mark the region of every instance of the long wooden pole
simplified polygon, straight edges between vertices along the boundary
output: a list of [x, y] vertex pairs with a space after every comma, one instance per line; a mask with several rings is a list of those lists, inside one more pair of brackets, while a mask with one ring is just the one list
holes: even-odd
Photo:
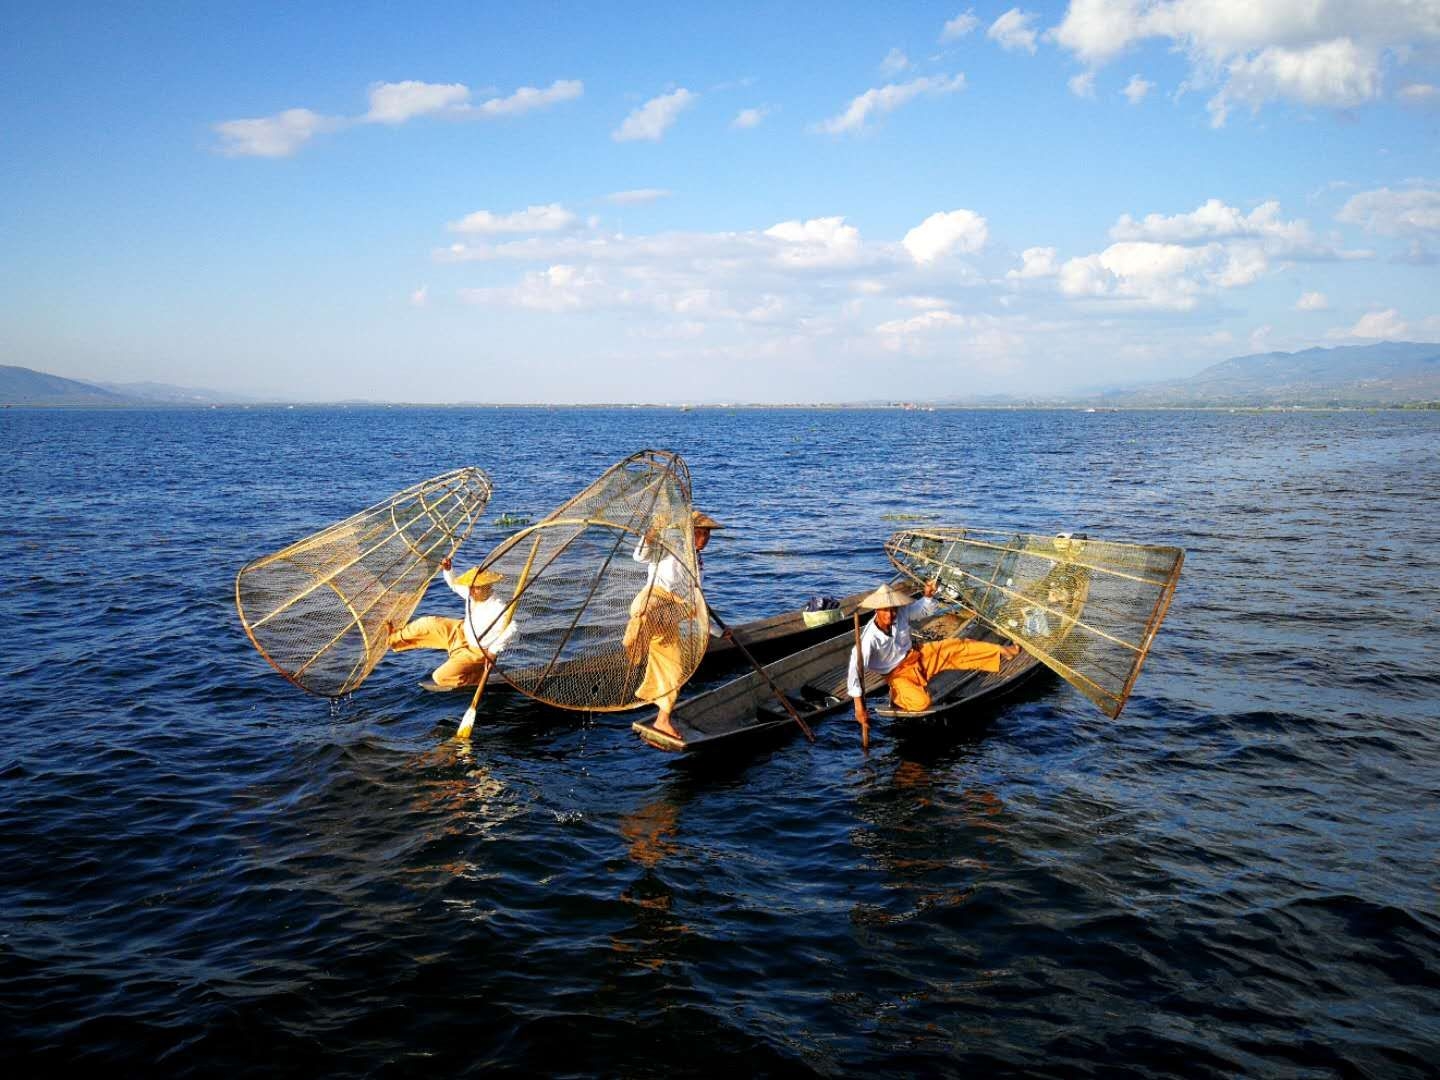
[[[861, 708], [864, 708], [863, 704], [865, 689], [861, 625], [860, 608], [858, 604], [854, 612], [854, 644], [857, 676], [861, 691]], [[868, 720], [861, 720], [862, 749], [868, 750], [869, 740], [869, 727]]]
[[[493, 666], [493, 660], [487, 660], [483, 666], [480, 680], [469, 707], [464, 715], [456, 733], [456, 739], [468, 740], [476, 718], [477, 710]], [[538, 535], [520, 575], [510, 603], [501, 618], [500, 625], [502, 632], [513, 620], [514, 610], [520, 596], [526, 585], [531, 568], [541, 545], [542, 536]]]
[[723, 637], [734, 645], [760, 676], [789, 715], [804, 733], [808, 740], [813, 744], [815, 740], [813, 733], [786, 696], [775, 684], [749, 651], [734, 634], [722, 618], [712, 609], [708, 609], [710, 616], [721, 629]]

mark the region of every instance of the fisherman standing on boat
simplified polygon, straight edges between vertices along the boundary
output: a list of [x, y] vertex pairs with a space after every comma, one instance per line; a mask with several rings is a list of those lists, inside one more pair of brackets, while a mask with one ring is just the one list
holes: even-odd
[[[866, 626], [860, 638], [864, 669], [885, 675], [894, 707], [905, 712], [921, 712], [931, 705], [927, 684], [939, 673], [950, 670], [980, 670], [993, 673], [1020, 651], [1018, 645], [1001, 645], [960, 638], [921, 643], [918, 647], [911, 642], [910, 621], [937, 613], [941, 605], [933, 598], [937, 586], [933, 580], [925, 584], [923, 597], [917, 600], [891, 585], [885, 585], [863, 598], [859, 608], [876, 611], [873, 620]], [[853, 700], [856, 720], [868, 736], [869, 718], [864, 701], [864, 686], [856, 664], [856, 648], [851, 647], [848, 674], [848, 691]]]
[[465, 618], [461, 619], [432, 616], [421, 617], [396, 630], [389, 630], [388, 647], [396, 652], [419, 648], [447, 650], [448, 657], [432, 674], [432, 681], [444, 690], [477, 685], [485, 680], [495, 659], [516, 633], [514, 621], [505, 617], [507, 604], [493, 595], [493, 587], [504, 575], [476, 567], [457, 575], [451, 573], [451, 560], [447, 558], [441, 564], [445, 583], [466, 602]]
[[[659, 545], [655, 533], [643, 535], [632, 556], [634, 561], [648, 564], [646, 585], [632, 601], [622, 644], [633, 668], [645, 660], [645, 673], [636, 693], [637, 700], [654, 703], [659, 711], [653, 726], [667, 735], [680, 736], [669, 719], [683, 681], [684, 664], [679, 630], [682, 622], [694, 612], [688, 600], [691, 592], [690, 572], [676, 556]], [[713, 531], [724, 525], [697, 509], [690, 514], [697, 562], [694, 585], [697, 595], [702, 588], [703, 552]]]

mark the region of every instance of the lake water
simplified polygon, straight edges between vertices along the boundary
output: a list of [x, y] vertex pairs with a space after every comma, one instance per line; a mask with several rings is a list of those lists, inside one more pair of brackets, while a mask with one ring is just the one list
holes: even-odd
[[[11, 1076], [87, 1064], [140, 1075], [687, 1074], [1434, 1077], [1440, 1056], [1440, 649], [1440, 413], [1163, 413], [293, 408], [189, 411], [4, 410], [1, 622], [6, 627], [0, 805], [0, 1032]], [[473, 463], [495, 480], [489, 513], [456, 561], [477, 561], [504, 536], [501, 513], [541, 516], [620, 458], [645, 446], [681, 452], [691, 467], [697, 504], [727, 524], [706, 552], [707, 595], [731, 624], [859, 589], [888, 575], [882, 544], [901, 513], [943, 522], [1177, 544], [1189, 552], [1172, 608], [1125, 714], [1114, 722], [1055, 679], [923, 741], [879, 729], [867, 755], [847, 717], [742, 759], [700, 768], [642, 745], [623, 714], [587, 718], [492, 694], [468, 749], [450, 739], [464, 701], [418, 690], [436, 654], [391, 655], [353, 696], [333, 704], [290, 687], [249, 646], [233, 609], [233, 579], [240, 565], [431, 475]], [[442, 587], [421, 610], [457, 614]]]

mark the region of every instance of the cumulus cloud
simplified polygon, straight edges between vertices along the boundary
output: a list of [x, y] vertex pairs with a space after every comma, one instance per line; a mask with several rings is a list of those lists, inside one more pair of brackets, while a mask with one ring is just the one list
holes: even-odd
[[433, 84], [415, 81], [406, 81], [397, 83], [378, 83], [371, 86], [369, 96], [370, 108], [363, 118], [365, 122], [391, 124], [402, 123], [416, 116], [449, 110], [468, 101], [471, 92], [462, 84]]
[[935, 213], [907, 232], [902, 241], [903, 246], [918, 264], [927, 264], [953, 252], [974, 253], [983, 248], [988, 238], [988, 226], [985, 218], [967, 208], [953, 211]]
[[1131, 78], [1122, 92], [1132, 106], [1141, 103], [1155, 85], [1143, 78], [1138, 74], [1134, 74]]
[[1140, 42], [1156, 38], [1170, 41], [1189, 58], [1192, 86], [1219, 85], [1209, 104], [1213, 125], [1223, 125], [1232, 107], [1241, 103], [1256, 109], [1271, 101], [1294, 101], [1305, 105], [1350, 108], [1379, 98], [1382, 66], [1387, 59], [1403, 66], [1414, 54], [1416, 45], [1440, 40], [1440, 22], [1432, 2], [1407, 0], [1312, 0], [1258, 4], [1248, 0], [1072, 0], [1062, 22], [1050, 33], [1054, 40], [1088, 65], [1100, 67]]
[[291, 155], [317, 134], [338, 129], [346, 124], [342, 118], [321, 116], [307, 109], [296, 108], [284, 111], [272, 117], [231, 120], [214, 125], [214, 129], [221, 138], [219, 152], [226, 156], [286, 157]]
[[1012, 280], [1020, 280], [1053, 277], [1059, 273], [1059, 264], [1057, 260], [1057, 250], [1053, 247], [1033, 247], [1024, 250], [1021, 255], [1023, 265], [1017, 270], [1007, 271], [1006, 278]]
[[1088, 71], [1077, 74], [1068, 80], [1068, 88], [1073, 95], [1081, 98], [1094, 99], [1095, 95], [1094, 85], [1095, 81], [1095, 73]]
[[909, 68], [911, 64], [905, 52], [897, 47], [890, 50], [881, 62], [880, 67], [881, 72], [887, 76], [896, 74]]
[[958, 40], [970, 34], [979, 24], [979, 20], [975, 15], [972, 8], [963, 13], [956, 16], [945, 23], [939, 39], [942, 44]]
[[1363, 226], [1369, 232], [1390, 236], [1429, 236], [1440, 234], [1440, 188], [1427, 186], [1395, 191], [1387, 187], [1359, 193], [1349, 199], [1336, 216], [1339, 222]]
[[860, 230], [844, 223], [844, 217], [827, 217], [802, 221], [793, 220], [779, 223], [764, 231], [765, 236], [781, 244], [777, 257], [783, 263], [797, 267], [810, 267], [844, 265], [854, 263], [860, 254]]
[[461, 111], [477, 113], [487, 117], [513, 116], [577, 98], [583, 95], [583, 83], [578, 80], [557, 80], [549, 87], [544, 89], [521, 87], [507, 97], [489, 99], [477, 105], [471, 106]]
[[672, 192], [666, 189], [647, 188], [614, 192], [604, 196], [606, 202], [619, 205], [630, 205], [651, 203], [670, 196]]
[[770, 111], [769, 107], [762, 106], [740, 110], [731, 122], [731, 128], [743, 130], [755, 128], [761, 124]]
[[1300, 296], [1295, 305], [1295, 309], [1301, 311], [1322, 311], [1329, 310], [1330, 306], [1328, 299], [1324, 294], [1316, 291], [1306, 291]]
[[1395, 308], [1382, 310], [1370, 312], [1363, 316], [1349, 329], [1341, 331], [1338, 336], [1367, 339], [1383, 339], [1394, 340], [1406, 338], [1409, 328]]
[[1139, 240], [1185, 244], [1254, 240], [1270, 256], [1280, 258], [1313, 259], [1348, 259], [1369, 257], [1369, 252], [1337, 250], [1320, 243], [1304, 219], [1284, 220], [1279, 203], [1273, 200], [1262, 203], [1248, 214], [1217, 199], [1210, 199], [1192, 212], [1173, 215], [1150, 214], [1138, 221], [1127, 214], [1122, 215], [1110, 230], [1111, 240]]
[[868, 90], [854, 98], [842, 113], [818, 125], [818, 131], [830, 134], [848, 134], [862, 131], [872, 116], [890, 112], [922, 95], [937, 96], [957, 92], [965, 88], [965, 75], [959, 73], [953, 76], [922, 77], [903, 84], [892, 84]]
[[508, 288], [484, 288], [462, 289], [460, 295], [467, 303], [500, 306], [509, 306], [538, 311], [557, 313], [597, 307], [613, 302], [615, 298], [608, 292], [602, 279], [595, 271], [561, 264], [551, 266], [544, 270], [526, 274], [518, 285]]
[[987, 37], [995, 41], [1005, 49], [1013, 51], [1024, 51], [1033, 55], [1036, 51], [1037, 32], [1033, 26], [1037, 18], [1036, 14], [1023, 12], [1018, 8], [1012, 8], [1000, 16], [992, 23], [987, 32]]
[[660, 141], [682, 112], [697, 99], [698, 95], [684, 88], [653, 98], [631, 112], [612, 134], [612, 140], [619, 142], [643, 140]]
[[479, 235], [529, 234], [540, 232], [558, 232], [574, 228], [580, 223], [576, 215], [559, 204], [529, 206], [525, 210], [504, 214], [497, 214], [487, 210], [476, 211], [447, 226], [451, 231]]
[[306, 109], [291, 109], [270, 117], [224, 121], [212, 127], [222, 140], [217, 150], [227, 156], [285, 157], [293, 154], [316, 134], [362, 124], [399, 125], [417, 117], [427, 115], [495, 117], [514, 115], [579, 97], [583, 92], [583, 84], [576, 80], [558, 80], [545, 90], [523, 87], [507, 97], [489, 99], [476, 105], [470, 101], [471, 91], [463, 84], [434, 84], [411, 80], [393, 83], [375, 83], [368, 89], [369, 111], [354, 117], [325, 117]]

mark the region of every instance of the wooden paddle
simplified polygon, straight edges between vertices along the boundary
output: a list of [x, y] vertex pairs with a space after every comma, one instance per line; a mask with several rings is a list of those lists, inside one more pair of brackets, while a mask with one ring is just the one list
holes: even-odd
[[[864, 673], [860, 609], [858, 603], [854, 613], [855, 660], [857, 672], [857, 677], [861, 690], [861, 709], [863, 709], [864, 687]], [[862, 749], [868, 750], [869, 742], [869, 727], [868, 718], [860, 721], [862, 741]]]
[[800, 728], [811, 743], [816, 741], [811, 729], [800, 716], [787, 697], [775, 684], [749, 651], [733, 633], [726, 623], [713, 609], [709, 609], [709, 615], [721, 629], [722, 636], [738, 649], [744, 657], [761, 677], [785, 710]]

